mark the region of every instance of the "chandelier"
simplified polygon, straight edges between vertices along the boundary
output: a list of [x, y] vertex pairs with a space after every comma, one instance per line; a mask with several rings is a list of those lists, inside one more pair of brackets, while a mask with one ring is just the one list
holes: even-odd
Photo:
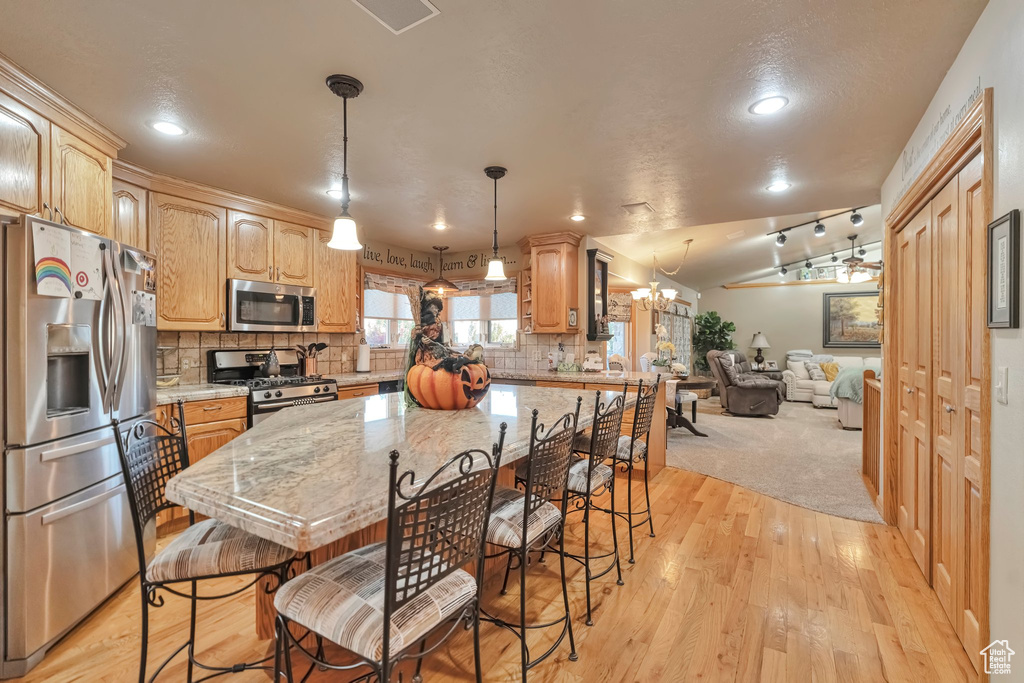
[[649, 283], [649, 287], [636, 289], [631, 292], [632, 297], [638, 307], [644, 311], [656, 310], [664, 312], [675, 300], [678, 291], [673, 288], [667, 288], [659, 290], [659, 283], [657, 279], [657, 260], [655, 254], [652, 271], [652, 279]]

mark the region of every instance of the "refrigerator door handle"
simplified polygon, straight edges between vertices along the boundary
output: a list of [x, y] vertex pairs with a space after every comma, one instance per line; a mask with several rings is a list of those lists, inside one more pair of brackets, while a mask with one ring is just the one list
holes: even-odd
[[[110, 287], [113, 310], [113, 318], [115, 326], [115, 333], [113, 343], [113, 350], [110, 360], [110, 366], [103, 394], [103, 406], [104, 412], [109, 414], [113, 412], [113, 398], [116, 379], [116, 375], [123, 351], [123, 337], [119, 331], [118, 318], [122, 311], [118, 302], [117, 279], [110, 247], [108, 243], [108, 248], [104, 250], [104, 267], [106, 279], [113, 283]], [[104, 325], [105, 333], [109, 327]]]
[[121, 350], [117, 375], [112, 403], [112, 410], [119, 408], [123, 391], [129, 357], [128, 333], [130, 324], [128, 306], [126, 302], [127, 296], [127, 286], [125, 282], [123, 267], [115, 266], [115, 271], [119, 293], [118, 299], [121, 314], [119, 326], [117, 333], [121, 341]]
[[104, 437], [79, 444], [46, 450], [40, 453], [39, 458], [40, 462], [47, 462], [90, 451], [115, 443], [115, 439], [113, 435], [109, 435]]
[[111, 289], [109, 280], [105, 277], [99, 304], [98, 321], [96, 328], [96, 348], [95, 357], [98, 374], [99, 385], [103, 406], [103, 412], [106, 412], [106, 402], [107, 388], [109, 384], [110, 361], [109, 357], [109, 346], [107, 335], [109, 327], [107, 319]]
[[79, 502], [43, 515], [41, 517], [41, 524], [45, 526], [52, 524], [59, 520], [94, 506], [104, 501], [124, 493], [126, 489], [123, 483], [121, 485], [103, 492], [86, 500]]

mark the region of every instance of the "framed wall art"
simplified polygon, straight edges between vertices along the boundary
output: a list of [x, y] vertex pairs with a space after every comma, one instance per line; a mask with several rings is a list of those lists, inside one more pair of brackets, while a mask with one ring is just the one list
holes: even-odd
[[879, 335], [880, 328], [876, 309], [878, 300], [878, 291], [857, 292], [823, 293], [823, 348], [880, 348]]
[[1020, 211], [1016, 209], [988, 225], [987, 316], [987, 324], [989, 328], [1019, 328], [1020, 252]]

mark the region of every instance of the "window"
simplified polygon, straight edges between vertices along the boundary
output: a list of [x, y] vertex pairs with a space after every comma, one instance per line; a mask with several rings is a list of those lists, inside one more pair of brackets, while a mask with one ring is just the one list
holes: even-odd
[[609, 332], [614, 336], [607, 343], [607, 356], [610, 357], [616, 354], [626, 358], [628, 354], [628, 341], [627, 336], [629, 329], [629, 323], [625, 322], [609, 322]]
[[387, 292], [374, 289], [364, 289], [364, 324], [366, 341], [372, 347], [400, 347], [409, 343], [414, 323], [408, 296], [404, 294]]
[[518, 327], [517, 294], [513, 292], [484, 295], [450, 297], [446, 302], [452, 331], [453, 343], [458, 346], [464, 346], [476, 343], [487, 345], [504, 346], [514, 346], [516, 339], [516, 332]]

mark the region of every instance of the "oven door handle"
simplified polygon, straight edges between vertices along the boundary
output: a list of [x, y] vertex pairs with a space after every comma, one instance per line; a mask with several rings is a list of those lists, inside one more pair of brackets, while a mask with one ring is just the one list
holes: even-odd
[[253, 404], [253, 414], [269, 412], [296, 405], [308, 405], [310, 401], [313, 403], [320, 403], [334, 401], [338, 400], [337, 394], [323, 396], [305, 397], [297, 399], [288, 399], [277, 401]]

